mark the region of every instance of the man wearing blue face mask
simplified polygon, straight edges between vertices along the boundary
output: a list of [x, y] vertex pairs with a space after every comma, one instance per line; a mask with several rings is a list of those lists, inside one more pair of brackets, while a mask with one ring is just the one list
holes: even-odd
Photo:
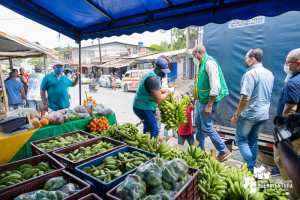
[[[53, 111], [55, 111], [66, 108], [70, 106], [68, 90], [68, 87], [73, 87], [78, 83], [80, 74], [79, 72], [76, 73], [76, 77], [75, 81], [72, 81], [68, 78], [62, 74], [63, 70], [63, 65], [61, 62], [57, 61], [53, 63], [54, 72], [48, 74], [44, 77], [42, 82], [40, 91], [43, 104], [43, 110], [48, 111], [49, 106]], [[46, 94], [46, 90], [48, 94], [48, 101], [47, 103]]]
[[160, 103], [164, 100], [170, 95], [170, 91], [161, 90], [160, 79], [164, 77], [166, 73], [170, 73], [168, 61], [164, 58], [158, 58], [155, 63], [154, 69], [148, 72], [143, 78], [140, 84], [137, 92], [134, 99], [133, 106], [133, 110], [136, 115], [142, 120], [144, 120], [143, 125], [144, 123], [144, 133], [150, 132], [152, 137], [156, 138], [159, 134], [158, 126], [155, 118], [154, 113], [156, 109], [156, 105]]

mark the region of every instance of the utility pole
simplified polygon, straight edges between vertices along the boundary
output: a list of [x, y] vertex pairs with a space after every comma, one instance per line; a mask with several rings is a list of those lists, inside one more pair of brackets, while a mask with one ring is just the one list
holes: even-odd
[[68, 44], [68, 59], [72, 59], [70, 57], [70, 51], [69, 42]]
[[101, 66], [102, 64], [102, 60], [101, 51], [100, 38], [98, 38], [99, 50], [100, 64]]
[[173, 45], [172, 32], [172, 28], [171, 30], [171, 52], [172, 50]]

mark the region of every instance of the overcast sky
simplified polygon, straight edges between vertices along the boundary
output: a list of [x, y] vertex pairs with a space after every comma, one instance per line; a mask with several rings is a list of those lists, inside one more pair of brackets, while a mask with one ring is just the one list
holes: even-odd
[[[69, 45], [74, 47], [78, 47], [74, 40], [61, 34], [60, 35], [60, 43], [59, 41], [58, 32], [52, 30], [42, 25], [24, 17], [0, 5], [0, 31], [8, 34], [12, 34], [21, 37], [30, 41], [34, 42], [38, 41], [42, 46], [50, 48], [54, 48], [58, 46], [65, 47], [69, 44]], [[145, 46], [149, 46], [152, 44], [158, 44], [162, 41], [166, 41], [170, 42], [170, 31], [167, 31], [166, 34], [161, 34], [160, 31], [152, 32], [146, 32], [142, 34], [134, 34], [130, 36], [123, 35], [119, 37], [113, 36], [115, 37], [105, 38], [101, 39], [101, 42], [109, 42], [116, 41], [133, 44], [138, 44], [138, 42], [143, 42]], [[91, 45], [92, 40], [82, 40], [82, 46], [86, 46]]]

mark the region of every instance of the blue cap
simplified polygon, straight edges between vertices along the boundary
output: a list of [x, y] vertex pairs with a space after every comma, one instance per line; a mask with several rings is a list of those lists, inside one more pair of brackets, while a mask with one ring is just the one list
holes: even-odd
[[169, 64], [167, 60], [164, 58], [158, 58], [155, 62], [155, 66], [159, 67], [164, 73], [169, 73], [171, 72], [169, 68]]

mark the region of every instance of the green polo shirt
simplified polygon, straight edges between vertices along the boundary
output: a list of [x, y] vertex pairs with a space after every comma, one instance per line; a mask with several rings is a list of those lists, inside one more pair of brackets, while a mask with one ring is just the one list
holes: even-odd
[[61, 109], [66, 108], [70, 106], [68, 90], [68, 87], [73, 87], [73, 82], [65, 76], [63, 74], [58, 80], [58, 78], [53, 72], [49, 74], [48, 74], [44, 77], [42, 82], [41, 85], [41, 89], [43, 90], [47, 90], [48, 98], [48, 104], [50, 108], [54, 107], [58, 107]]

